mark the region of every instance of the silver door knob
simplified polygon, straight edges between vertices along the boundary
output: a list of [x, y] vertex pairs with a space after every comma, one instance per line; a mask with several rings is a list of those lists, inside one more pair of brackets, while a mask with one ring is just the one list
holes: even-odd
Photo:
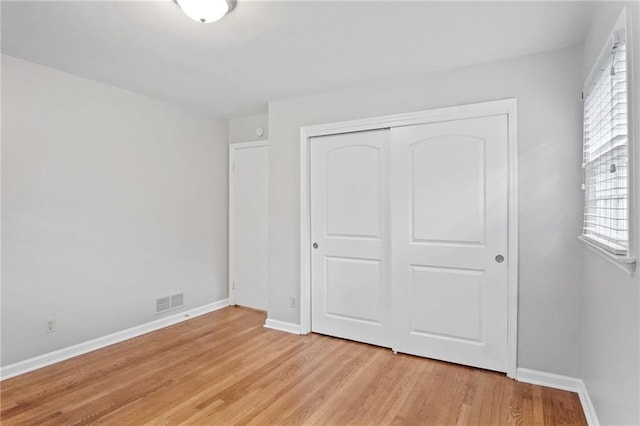
[[496, 262], [498, 263], [502, 263], [505, 259], [503, 255], [498, 254], [495, 258]]
[[314, 249], [317, 249], [318, 247], [318, 245], [315, 241], [312, 246], [313, 246]]

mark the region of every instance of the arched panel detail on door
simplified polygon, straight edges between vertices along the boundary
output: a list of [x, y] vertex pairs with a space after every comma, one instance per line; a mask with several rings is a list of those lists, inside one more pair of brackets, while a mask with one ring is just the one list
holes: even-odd
[[[381, 154], [379, 148], [371, 145], [358, 144], [335, 148], [325, 153], [326, 181], [326, 204], [325, 209], [327, 237], [341, 237], [375, 239], [380, 239], [380, 205], [381, 201], [380, 184], [380, 170]], [[341, 173], [329, 172], [339, 170]]]
[[[471, 136], [451, 134], [424, 139], [412, 144], [410, 148], [411, 186], [412, 195], [411, 218], [411, 237], [413, 243], [428, 243], [482, 245], [484, 240], [485, 228], [484, 218], [485, 214], [485, 139]], [[443, 186], [441, 182], [448, 182]]]

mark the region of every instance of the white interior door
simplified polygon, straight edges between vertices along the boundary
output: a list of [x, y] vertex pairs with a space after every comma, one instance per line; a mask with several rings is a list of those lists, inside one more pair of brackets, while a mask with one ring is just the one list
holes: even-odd
[[507, 323], [508, 305], [507, 294], [508, 154], [507, 115], [485, 117], [395, 128], [391, 129], [391, 208], [392, 226], [394, 347], [397, 351], [499, 371], [507, 371]]
[[267, 309], [268, 249], [268, 146], [264, 144], [230, 144], [230, 245], [229, 271], [232, 303], [239, 305], [263, 310]]
[[312, 296], [312, 314], [311, 331], [383, 346], [390, 346], [388, 327], [390, 289], [388, 266], [388, 174], [387, 159], [389, 130], [377, 130], [311, 138], [310, 146], [311, 226], [311, 250]]

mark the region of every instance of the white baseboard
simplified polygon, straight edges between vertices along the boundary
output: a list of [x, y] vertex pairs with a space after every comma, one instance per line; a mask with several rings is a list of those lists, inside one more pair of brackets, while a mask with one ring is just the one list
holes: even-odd
[[584, 382], [580, 379], [580, 390], [578, 393], [588, 425], [593, 426], [597, 426], [600, 424], [597, 417], [596, 412]]
[[580, 389], [580, 384], [582, 380], [576, 378], [544, 372], [522, 368], [517, 368], [516, 379], [521, 382], [544, 386], [578, 393]]
[[229, 305], [229, 299], [224, 299], [212, 303], [181, 312], [140, 325], [58, 350], [5, 366], [0, 368], [0, 380], [7, 379], [44, 367], [96, 350], [172, 325], [185, 321], [204, 314], [212, 312], [225, 307]]
[[598, 426], [599, 424], [595, 410], [583, 380], [576, 378], [522, 368], [518, 368], [516, 374], [516, 380], [526, 383], [549, 387], [573, 392], [577, 393], [579, 397], [588, 425], [593, 426]]
[[267, 328], [285, 332], [293, 334], [298, 334], [298, 335], [302, 334], [301, 329], [299, 324], [296, 324], [267, 318], [263, 327]]

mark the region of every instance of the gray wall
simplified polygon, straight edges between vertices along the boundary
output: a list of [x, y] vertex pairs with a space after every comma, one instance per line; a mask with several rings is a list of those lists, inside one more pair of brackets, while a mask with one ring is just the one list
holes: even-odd
[[[229, 120], [229, 143], [247, 142], [263, 140], [268, 140], [268, 114], [259, 114], [261, 115], [256, 115], [238, 118]], [[260, 137], [256, 135], [256, 129], [260, 127], [264, 129], [264, 134]]]
[[[154, 320], [155, 298], [184, 290], [187, 309], [227, 298], [227, 123], [193, 113], [142, 96], [3, 55], [2, 62], [2, 361], [5, 365]], [[57, 332], [44, 334], [46, 319], [56, 317]]]
[[290, 296], [299, 297], [299, 143], [299, 130], [302, 126], [514, 97], [518, 98], [519, 142], [520, 210], [519, 341], [518, 366], [572, 376], [580, 375], [579, 359], [581, 290], [577, 277], [580, 266], [579, 236], [581, 211], [581, 81], [582, 53], [580, 48], [570, 48], [549, 53], [433, 73], [404, 81], [289, 100], [270, 102], [269, 108], [270, 152], [270, 176], [269, 317], [276, 320], [299, 323], [299, 311], [288, 306]]
[[[631, 276], [585, 246], [580, 247], [584, 259], [582, 273], [583, 304], [582, 319], [582, 371], [581, 376], [584, 380], [600, 421], [604, 425], [623, 425], [640, 424], [640, 278], [638, 272]], [[600, 3], [584, 45], [583, 82], [591, 70], [625, 3]], [[635, 76], [635, 134], [640, 136], [640, 9], [637, 3], [627, 3], [635, 32], [632, 36]], [[640, 174], [638, 170], [640, 166], [640, 139], [635, 137], [636, 166], [635, 183], [636, 208], [634, 221], [636, 248], [640, 242]]]

